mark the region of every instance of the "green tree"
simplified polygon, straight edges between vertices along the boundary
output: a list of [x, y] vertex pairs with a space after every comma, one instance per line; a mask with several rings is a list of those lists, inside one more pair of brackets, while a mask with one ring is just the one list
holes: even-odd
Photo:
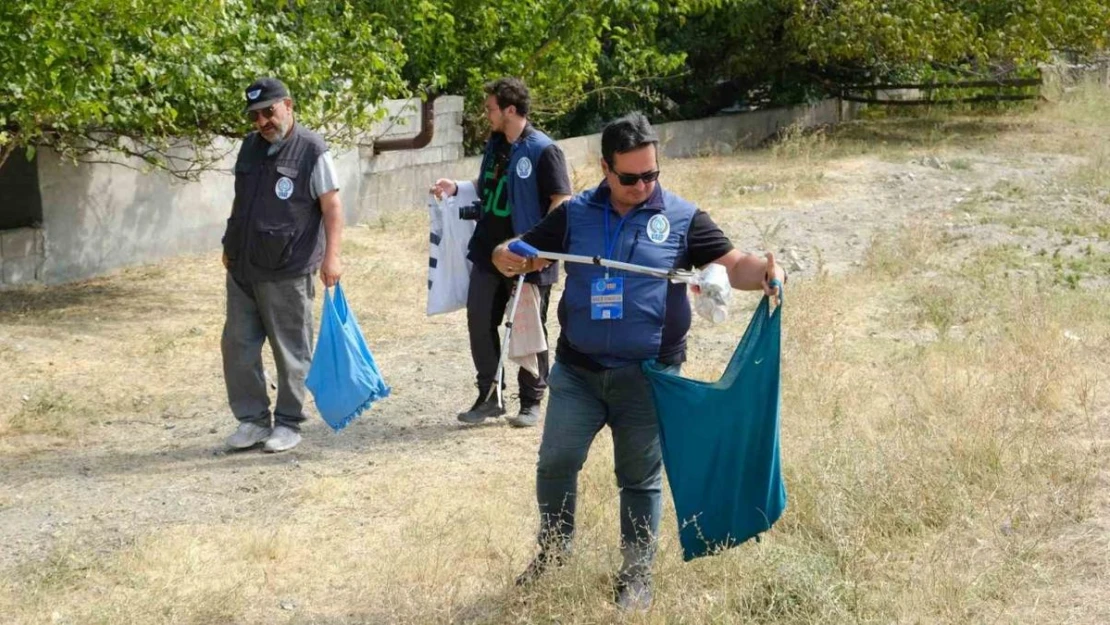
[[162, 166], [186, 178], [211, 165], [219, 155], [209, 150], [216, 136], [238, 137], [248, 128], [241, 109], [242, 89], [257, 75], [279, 75], [293, 91], [301, 118], [335, 137], [346, 136], [372, 122], [382, 99], [404, 91], [398, 69], [404, 62], [404, 51], [394, 32], [381, 16], [356, 15], [350, 2], [227, 0], [211, 2], [120, 0], [9, 0], [0, 4], [0, 162], [22, 146], [32, 155], [36, 146], [49, 146], [68, 156], [79, 157], [111, 151], [141, 157], [152, 166]]
[[533, 92], [533, 118], [546, 127], [565, 129], [562, 117], [585, 101], [598, 95], [632, 91], [643, 94], [652, 77], [669, 76], [681, 71], [685, 55], [679, 50], [664, 51], [654, 44], [657, 23], [676, 18], [706, 2], [702, 0], [529, 0], [413, 0], [407, 3], [388, 0], [362, 0], [361, 5], [368, 12], [383, 15], [398, 31], [408, 58], [402, 74], [412, 89], [466, 95], [468, 143], [473, 150], [484, 134], [481, 118], [482, 84], [498, 76], [511, 75], [523, 78]]
[[211, 0], [7, 0], [0, 3], [0, 163], [18, 149], [46, 145], [75, 158], [114, 150], [189, 177], [219, 157], [206, 150], [218, 136], [236, 137], [248, 129], [240, 109], [242, 87], [261, 74], [285, 79], [297, 97], [300, 119], [335, 138], [350, 139], [378, 118], [380, 101], [389, 97], [454, 93], [467, 96], [467, 141], [475, 148], [484, 134], [481, 122], [482, 84], [500, 75], [518, 75], [532, 87], [536, 121], [559, 135], [594, 132], [603, 121], [633, 108], [645, 109], [656, 120], [708, 115], [738, 101], [759, 105], [800, 101], [832, 92], [836, 85], [886, 78], [928, 78], [939, 74], [1024, 72], [1058, 52], [1105, 49], [1110, 31], [1110, 5], [1101, 0]]
[[681, 79], [667, 84], [666, 95], [679, 104], [678, 117], [703, 116], [738, 100], [759, 104], [789, 102], [824, 95], [830, 87], [879, 79], [911, 79], [961, 75], [998, 76], [1016, 71], [1028, 72], [1063, 50], [1087, 52], [1106, 48], [1110, 34], [1110, 4], [1096, 0], [721, 0], [669, 29], [659, 37], [665, 44], [687, 51], [687, 71]]

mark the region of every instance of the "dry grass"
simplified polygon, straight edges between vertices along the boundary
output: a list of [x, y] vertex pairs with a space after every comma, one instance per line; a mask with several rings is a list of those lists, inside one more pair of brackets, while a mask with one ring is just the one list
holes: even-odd
[[[0, 521], [10, 521], [0, 536], [49, 546], [0, 570], [0, 613], [6, 623], [144, 624], [597, 623], [620, 619], [609, 603], [608, 578], [619, 560], [610, 440], [601, 434], [581, 480], [581, 524], [575, 559], [535, 588], [518, 593], [511, 580], [529, 558], [535, 522], [532, 470], [538, 433], [495, 427], [455, 430], [450, 412], [470, 400], [464, 331], [459, 315], [426, 320], [421, 316], [424, 222], [391, 217], [352, 231], [347, 249], [349, 296], [395, 394], [338, 437], [310, 429], [308, 442], [292, 456], [211, 455], [227, 426], [217, 357], [222, 288], [212, 259], [187, 259], [69, 286], [4, 293], [0, 304]], [[854, 271], [793, 282], [787, 295], [782, 440], [790, 505], [766, 540], [688, 564], [681, 562], [672, 507], [665, 509], [654, 611], [624, 621], [658, 623], [1106, 623], [1110, 509], [1106, 496], [1110, 294], [1006, 273], [1023, 255], [998, 264], [959, 258], [954, 240], [925, 215], [873, 236]], [[837, 195], [847, 183], [827, 174], [854, 170], [859, 158], [997, 150], [1036, 141], [1038, 150], [1081, 158], [1074, 171], [1104, 167], [1096, 140], [1059, 140], [1081, 123], [1105, 144], [1110, 135], [1103, 103], [1083, 100], [1074, 106], [970, 120], [880, 120], [821, 135], [793, 135], [767, 152], [667, 163], [668, 184], [711, 209], [727, 231], [755, 229], [768, 248], [775, 244], [775, 209]], [[748, 301], [716, 332], [696, 326], [687, 374], [707, 379], [719, 373], [755, 302]], [[18, 519], [38, 514], [44, 527], [17, 531]], [[735, 189], [769, 181], [783, 185], [740, 194]], [[1014, 193], [1013, 202], [1035, 201], [1035, 195]], [[1107, 188], [1093, 176], [1091, 194]]]

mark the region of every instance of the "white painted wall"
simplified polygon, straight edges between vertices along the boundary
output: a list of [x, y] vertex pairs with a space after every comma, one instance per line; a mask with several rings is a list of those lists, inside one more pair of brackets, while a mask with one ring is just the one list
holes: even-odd
[[[232, 201], [233, 183], [230, 172], [238, 142], [228, 142], [229, 155], [221, 164], [223, 171], [205, 173], [199, 181], [186, 183], [162, 172], [145, 172], [117, 165], [67, 162], [47, 149], [39, 152], [39, 176], [43, 205], [43, 228], [34, 239], [41, 253], [5, 253], [5, 246], [23, 250], [23, 235], [0, 233], [0, 275], [0, 286], [37, 282], [52, 284], [90, 277], [116, 268], [159, 260], [185, 253], [217, 252]], [[480, 158], [462, 158], [462, 97], [446, 96], [436, 100], [436, 128], [432, 143], [422, 150], [384, 153], [376, 157], [367, 145], [334, 153], [348, 223], [355, 223], [385, 212], [424, 208], [428, 186], [438, 177], [469, 179], [477, 176]], [[785, 127], [798, 124], [808, 127], [835, 124], [854, 111], [831, 99], [812, 106], [754, 112], [657, 125], [664, 157], [683, 158], [754, 146]], [[391, 138], [416, 134], [420, 106], [415, 101], [387, 103], [393, 116], [369, 130], [367, 137]], [[570, 168], [596, 173], [600, 150], [600, 134], [559, 141]]]

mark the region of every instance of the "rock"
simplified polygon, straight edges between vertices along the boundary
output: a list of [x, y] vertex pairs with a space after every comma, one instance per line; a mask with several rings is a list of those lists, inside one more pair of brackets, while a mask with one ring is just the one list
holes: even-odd
[[792, 271], [800, 272], [805, 270], [805, 264], [795, 249], [786, 249], [785, 253], [788, 264], [789, 270]]
[[949, 169], [949, 165], [937, 157], [935, 156], [928, 156], [916, 161], [920, 165], [934, 168], [940, 170], [945, 170]]
[[765, 184], [751, 185], [745, 185], [738, 188], [738, 193], [742, 195], [744, 194], [768, 192], [772, 191], [776, 189], [775, 183], [763, 183]]
[[281, 609], [286, 610], [292, 610], [296, 609], [297, 605], [295, 601], [289, 600], [281, 600], [280, 605]]

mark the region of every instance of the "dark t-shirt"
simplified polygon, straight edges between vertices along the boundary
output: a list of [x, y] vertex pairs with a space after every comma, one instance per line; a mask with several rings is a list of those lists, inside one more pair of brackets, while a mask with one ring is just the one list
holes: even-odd
[[[482, 202], [482, 216], [478, 221], [468, 248], [468, 258], [474, 263], [490, 271], [496, 272], [491, 259], [494, 247], [515, 236], [512, 224], [506, 175], [512, 146], [501, 133], [495, 133], [490, 139], [494, 147], [494, 157], [488, 169], [479, 173], [479, 196]], [[536, 169], [541, 215], [547, 214], [553, 196], [571, 195], [572, 190], [563, 153], [559, 147], [553, 143], [542, 151]], [[535, 131], [529, 124], [522, 134], [522, 138]], [[498, 192], [501, 185], [505, 187]]]
[[[684, 307], [686, 284], [668, 284], [666, 311], [658, 362], [669, 365], [681, 364], [686, 358], [686, 333], [677, 329], [688, 327], [690, 313], [688, 305]], [[691, 221], [687, 235], [687, 259], [690, 265], [676, 268], [686, 269], [700, 268], [716, 260], [734, 249], [732, 243], [707, 213], [698, 209]], [[542, 251], [566, 253], [565, 246], [567, 224], [566, 203], [553, 210], [538, 224], [521, 237], [524, 242]], [[565, 333], [561, 333], [557, 343], [556, 358], [561, 362], [598, 372], [604, 368], [588, 356], [574, 349], [565, 338]], [[560, 324], [565, 326], [566, 322], [561, 304], [558, 312]]]

